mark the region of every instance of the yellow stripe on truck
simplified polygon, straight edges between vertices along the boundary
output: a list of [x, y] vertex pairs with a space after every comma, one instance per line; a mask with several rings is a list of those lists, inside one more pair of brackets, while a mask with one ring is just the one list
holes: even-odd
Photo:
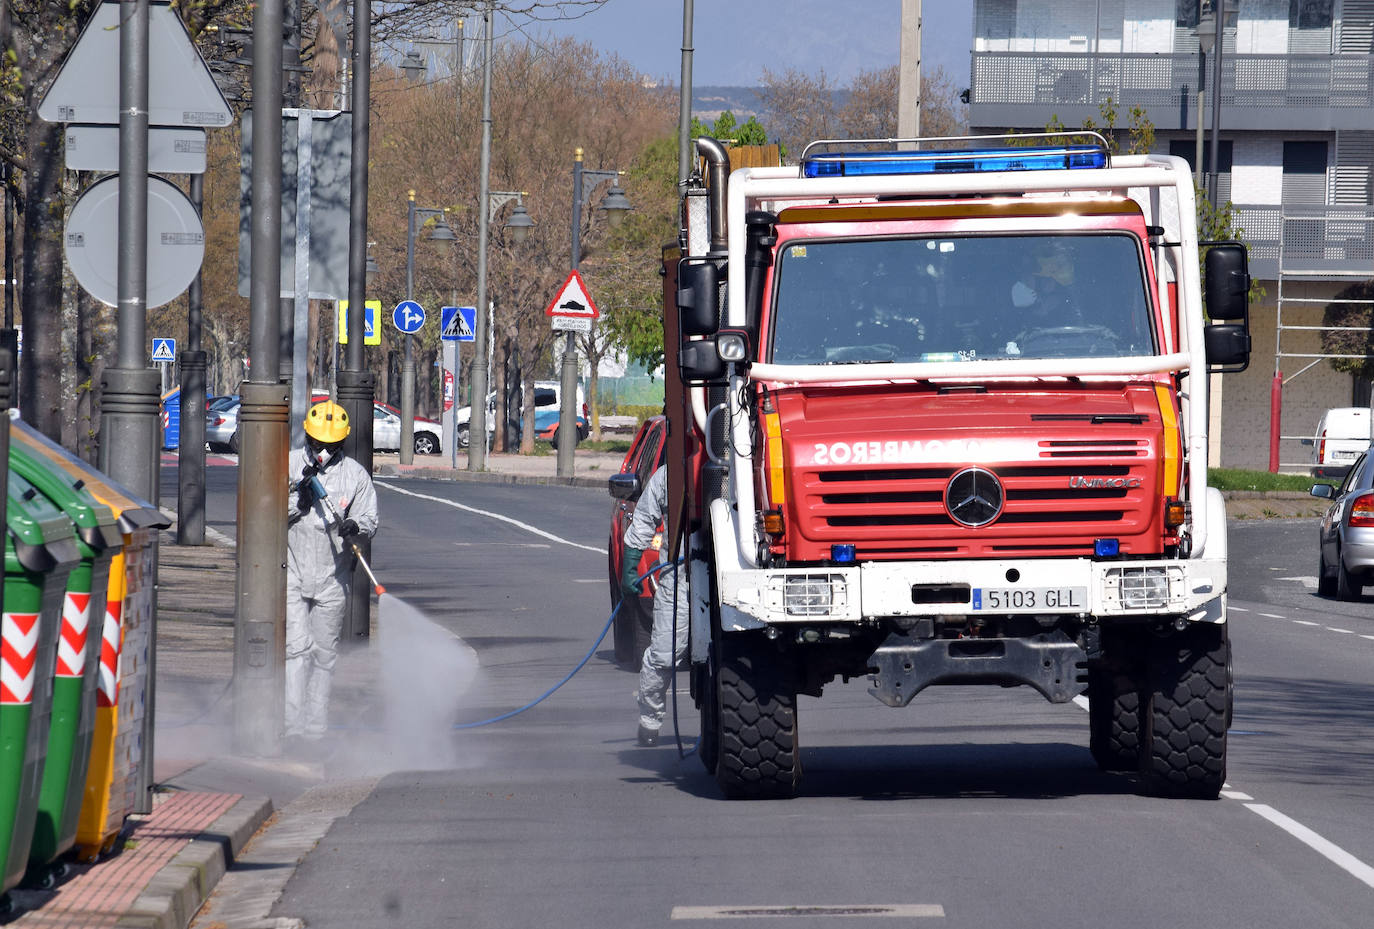
[[1173, 393], [1167, 385], [1157, 384], [1155, 390], [1163, 424], [1163, 453], [1162, 457], [1163, 475], [1162, 488], [1166, 496], [1180, 496], [1181, 448], [1181, 438], [1177, 413], [1173, 404]]
[[785, 472], [779, 413], [764, 413], [764, 422], [767, 447], [768, 475], [768, 486], [770, 501], [773, 507], [783, 508], [786, 498]]

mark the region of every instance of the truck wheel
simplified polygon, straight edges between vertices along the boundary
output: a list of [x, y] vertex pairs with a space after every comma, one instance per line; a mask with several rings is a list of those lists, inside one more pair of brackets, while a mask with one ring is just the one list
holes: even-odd
[[1089, 688], [1090, 752], [1101, 770], [1113, 772], [1138, 770], [1140, 760], [1140, 695], [1138, 679], [1127, 673], [1106, 668], [1098, 668], [1089, 671]]
[[720, 639], [721, 664], [719, 670], [719, 755], [716, 766], [716, 780], [727, 799], [780, 799], [795, 796], [801, 773], [798, 753], [795, 691], [777, 665], [781, 656], [762, 639], [733, 633]]
[[708, 774], [716, 775], [720, 749], [720, 731], [718, 661], [715, 645], [709, 648], [708, 662], [704, 665], [694, 666], [693, 671], [699, 675], [697, 681], [699, 700], [700, 725], [698, 754]]
[[1144, 742], [1139, 769], [1147, 792], [1154, 795], [1216, 799], [1226, 777], [1227, 721], [1232, 689], [1229, 677], [1230, 648], [1226, 625], [1194, 624], [1184, 631], [1150, 643], [1147, 671], [1146, 702], [1141, 715]]

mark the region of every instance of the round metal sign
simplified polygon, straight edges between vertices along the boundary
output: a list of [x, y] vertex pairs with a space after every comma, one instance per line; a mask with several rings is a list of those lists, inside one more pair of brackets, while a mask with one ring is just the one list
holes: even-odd
[[[173, 184], [160, 177], [150, 175], [147, 179], [147, 264], [145, 306], [151, 309], [168, 303], [187, 289], [201, 266], [204, 254], [205, 238], [201, 221], [189, 199]], [[93, 184], [79, 196], [69, 215], [64, 236], [64, 251], [69, 267], [77, 281], [93, 298], [109, 306], [116, 306], [118, 301], [118, 175], [112, 175]]]
[[422, 306], [415, 301], [408, 300], [398, 303], [393, 312], [393, 322], [396, 328], [402, 333], [409, 334], [419, 331], [422, 327], [426, 319], [426, 314]]

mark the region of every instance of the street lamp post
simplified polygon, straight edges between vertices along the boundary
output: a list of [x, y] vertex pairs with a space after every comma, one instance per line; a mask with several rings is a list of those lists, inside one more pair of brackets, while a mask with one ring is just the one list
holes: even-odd
[[[524, 242], [535, 224], [522, 202], [527, 191], [488, 191], [486, 199], [488, 217], [513, 199], [517, 203], [503, 227], [516, 245]], [[475, 438], [482, 443], [484, 455], [486, 451], [485, 395], [488, 391], [483, 387], [480, 397], [474, 388], [469, 405], [469, 447]], [[475, 309], [477, 323], [474, 335], [474, 364], [478, 358], [484, 358], [485, 369], [489, 371], [492, 363], [489, 338], [485, 348], [481, 333], [490, 332], [490, 321], [486, 319], [488, 307], [478, 305]], [[458, 469], [458, 425], [457, 418], [459, 405], [455, 389], [455, 400], [451, 407], [450, 432], [452, 436], [452, 468]], [[460, 353], [455, 346], [453, 354], [453, 372], [456, 388], [460, 364]], [[475, 432], [478, 403], [483, 407], [483, 429], [479, 432]], [[484, 268], [486, 259], [484, 249], [479, 259]], [[469, 461], [473, 454], [469, 450]]]
[[[417, 218], [422, 222], [437, 216], [437, 222], [429, 237], [443, 257], [451, 243], [456, 238], [446, 221], [443, 210], [417, 207], [414, 189], [408, 191], [408, 216], [406, 262], [406, 300], [414, 301], [414, 246]], [[402, 414], [399, 457], [400, 464], [408, 465], [412, 463], [414, 450], [415, 368], [412, 333], [405, 333], [402, 369]]]
[[[571, 267], [574, 272], [579, 269], [581, 254], [581, 214], [584, 203], [604, 179], [614, 182], [599, 208], [605, 212], [612, 227], [618, 227], [632, 206], [617, 182], [620, 171], [583, 169], [584, 150], [578, 146], [574, 155], [571, 251]], [[575, 331], [567, 331], [561, 371], [561, 387], [562, 399], [558, 432], [557, 477], [573, 477], [573, 454], [576, 434], [576, 403], [577, 365]], [[594, 182], [591, 187], [584, 190], [584, 178], [591, 178]]]
[[1227, 0], [1213, 0], [1204, 3], [1197, 27], [1197, 33], [1201, 49], [1204, 55], [1212, 53], [1212, 64], [1213, 72], [1211, 82], [1212, 109], [1211, 116], [1211, 134], [1206, 175], [1206, 186], [1209, 202], [1215, 208], [1218, 204], [1219, 153], [1222, 68], [1225, 29], [1232, 24], [1233, 11], [1228, 8]]

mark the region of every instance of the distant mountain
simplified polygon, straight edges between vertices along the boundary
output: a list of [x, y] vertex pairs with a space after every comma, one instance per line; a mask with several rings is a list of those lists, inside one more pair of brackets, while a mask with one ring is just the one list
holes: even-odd
[[759, 88], [746, 86], [693, 86], [692, 114], [705, 122], [714, 121], [723, 111], [730, 110], [741, 123], [745, 121], [751, 116], [759, 116], [762, 111]]

